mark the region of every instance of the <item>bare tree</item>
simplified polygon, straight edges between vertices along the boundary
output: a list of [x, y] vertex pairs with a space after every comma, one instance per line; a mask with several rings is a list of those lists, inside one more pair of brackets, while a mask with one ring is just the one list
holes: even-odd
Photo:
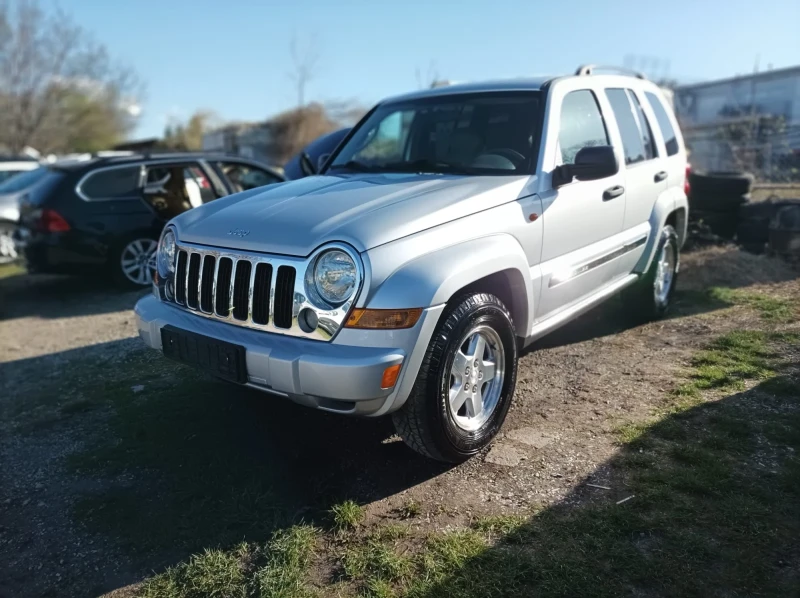
[[17, 153], [28, 144], [44, 151], [61, 151], [85, 148], [68, 146], [77, 139], [84, 145], [95, 145], [90, 128], [97, 127], [101, 137], [110, 142], [128, 132], [133, 124], [134, 112], [127, 109], [135, 105], [142, 88], [132, 71], [113, 62], [104, 46], [94, 42], [90, 35], [61, 10], [46, 15], [36, 0], [19, 0], [13, 4], [0, 1], [0, 144]]
[[287, 75], [294, 83], [297, 95], [297, 106], [301, 108], [305, 105], [305, 95], [306, 87], [316, 74], [320, 55], [317, 44], [311, 39], [304, 43], [299, 40], [295, 33], [290, 42], [290, 57], [292, 70]]

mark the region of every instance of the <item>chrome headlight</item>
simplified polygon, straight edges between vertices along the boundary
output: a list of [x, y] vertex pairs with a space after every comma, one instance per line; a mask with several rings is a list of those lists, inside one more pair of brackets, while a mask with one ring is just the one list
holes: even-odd
[[157, 255], [157, 266], [159, 276], [166, 278], [173, 274], [175, 269], [176, 238], [173, 228], [168, 228], [162, 236], [160, 240]]
[[307, 292], [312, 295], [316, 295], [324, 302], [333, 307], [338, 307], [351, 298], [355, 293], [359, 279], [357, 266], [353, 258], [346, 252], [340, 249], [331, 249], [321, 253], [312, 263], [306, 274], [306, 282]]

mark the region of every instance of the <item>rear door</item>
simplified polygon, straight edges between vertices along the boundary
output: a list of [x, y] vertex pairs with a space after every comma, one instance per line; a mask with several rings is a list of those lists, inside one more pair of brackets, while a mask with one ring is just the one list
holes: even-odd
[[623, 169], [625, 178], [626, 200], [623, 229], [626, 233], [625, 246], [630, 249], [619, 258], [620, 269], [625, 273], [631, 272], [641, 256], [650, 230], [649, 220], [658, 196], [667, 189], [668, 179], [667, 165], [659, 152], [650, 122], [642, 108], [641, 100], [631, 88], [610, 87], [603, 90], [614, 115], [619, 133], [624, 157]]

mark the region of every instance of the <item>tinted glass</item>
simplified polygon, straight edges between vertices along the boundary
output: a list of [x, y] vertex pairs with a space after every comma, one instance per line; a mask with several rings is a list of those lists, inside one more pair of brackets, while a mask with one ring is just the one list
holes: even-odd
[[645, 95], [656, 117], [657, 122], [665, 142], [667, 155], [670, 156], [677, 154], [679, 150], [676, 134], [662, 101], [653, 93], [647, 91]]
[[216, 164], [224, 174], [233, 188], [233, 192], [239, 192], [275, 183], [282, 181], [269, 172], [247, 164], [232, 162], [220, 162]]
[[358, 128], [337, 154], [330, 168], [334, 171], [348, 170], [378, 172], [436, 172], [470, 174], [517, 174], [529, 171], [535, 160], [538, 124], [540, 120], [540, 98], [537, 92], [448, 95], [408, 100], [379, 106]]
[[636, 96], [632, 91], [628, 90], [629, 98], [632, 103], [641, 133], [646, 159], [653, 159], [658, 155], [657, 150], [651, 128], [648, 120]]
[[594, 95], [590, 90], [579, 90], [567, 94], [562, 102], [559, 136], [562, 164], [574, 164], [576, 155], [581, 148], [595, 146], [610, 145], [602, 115]]
[[140, 179], [141, 167], [137, 166], [124, 167], [101, 170], [91, 174], [83, 183], [80, 188], [83, 195], [90, 199], [113, 199], [134, 198], [140, 196]]
[[645, 160], [645, 148], [635, 114], [627, 93], [625, 89], [607, 89], [605, 93], [611, 105], [621, 134], [626, 161], [626, 164], [633, 164]]
[[43, 179], [49, 169], [40, 167], [17, 175], [4, 181], [0, 186], [0, 194], [5, 193], [12, 193], [20, 191], [33, 185]]

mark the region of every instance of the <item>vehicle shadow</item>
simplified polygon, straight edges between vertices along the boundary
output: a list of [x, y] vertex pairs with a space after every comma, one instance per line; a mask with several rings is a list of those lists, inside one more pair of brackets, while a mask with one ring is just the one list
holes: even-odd
[[[358, 419], [306, 409], [279, 397], [221, 382], [171, 361], [143, 346], [138, 339], [127, 339], [30, 359], [0, 364], [0, 416], [17, 424], [21, 458], [26, 461], [25, 470], [48, 472], [53, 490], [71, 489], [69, 496], [39, 496], [29, 504], [15, 499], [15, 512], [6, 527], [16, 538], [28, 537], [43, 512], [35, 504], [63, 505], [70, 517], [91, 531], [100, 546], [104, 538], [123, 551], [126, 562], [113, 573], [98, 556], [99, 572], [86, 572], [91, 592], [109, 591], [211, 546], [229, 547], [243, 540], [265, 542], [274, 530], [305, 520], [327, 526], [330, 506], [347, 499], [366, 504], [401, 492], [447, 471], [450, 466], [419, 457], [395, 437], [390, 418]], [[43, 452], [35, 446], [77, 446], [53, 472], [52, 447]], [[0, 469], [0, 479], [16, 484], [25, 473]], [[44, 537], [53, 550], [67, 539]]]
[[10, 319], [27, 317], [60, 318], [108, 313], [131, 309], [137, 300], [150, 290], [122, 291], [114, 287], [112, 281], [104, 274], [93, 277], [85, 277], [22, 273], [0, 279], [0, 319]]
[[577, 484], [571, 495], [520, 523], [490, 546], [471, 551], [473, 556], [451, 563], [446, 574], [412, 594], [421, 598], [508, 596], [631, 596], [795, 595], [800, 581], [800, 509], [799, 465], [795, 454], [800, 450], [800, 414], [795, 399], [800, 390], [800, 379], [780, 375], [750, 390], [668, 416], [635, 436], [615, 457]]

